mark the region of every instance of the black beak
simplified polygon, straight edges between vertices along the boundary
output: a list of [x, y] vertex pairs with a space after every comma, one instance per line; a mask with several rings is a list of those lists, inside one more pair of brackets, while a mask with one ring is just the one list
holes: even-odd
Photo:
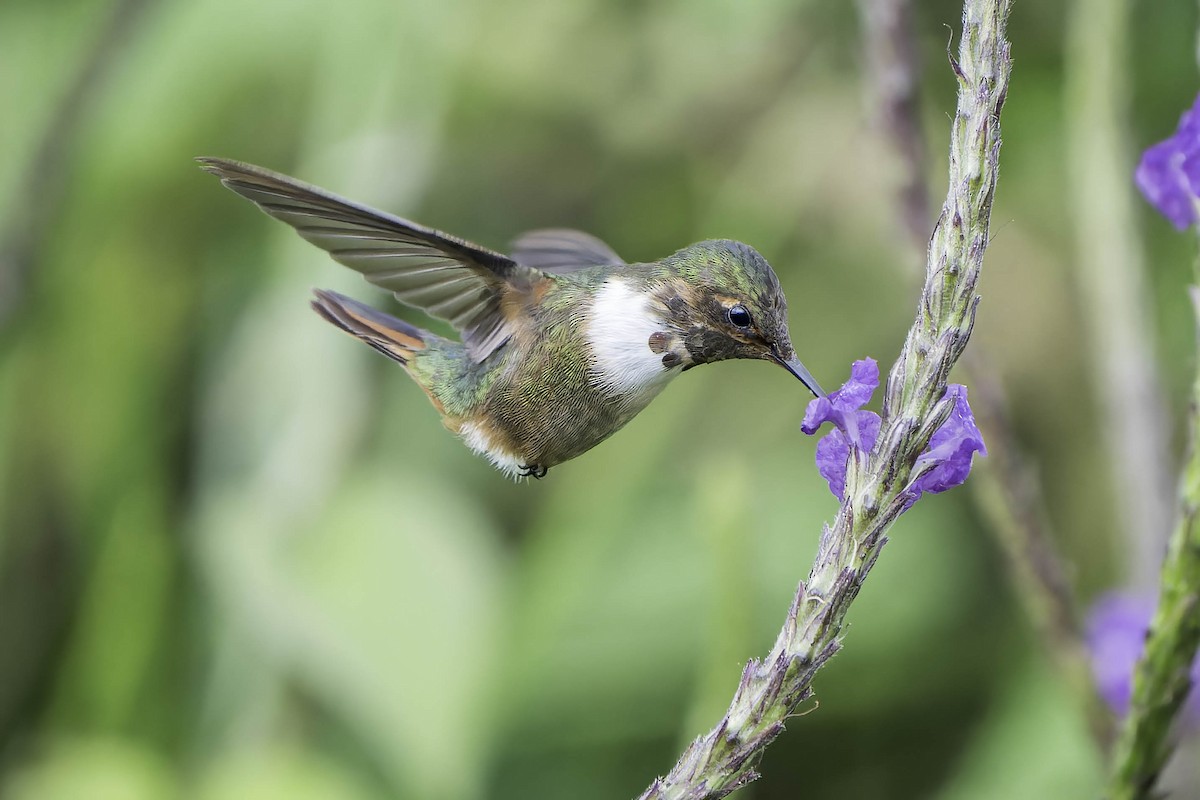
[[817, 397], [823, 397], [827, 395], [815, 380], [811, 374], [794, 353], [791, 357], [785, 360], [776, 352], [772, 352], [772, 358], [803, 383]]

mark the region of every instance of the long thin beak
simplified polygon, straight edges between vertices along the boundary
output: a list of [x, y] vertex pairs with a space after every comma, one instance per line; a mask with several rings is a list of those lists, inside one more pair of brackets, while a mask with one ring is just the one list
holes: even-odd
[[794, 353], [787, 361], [777, 355], [773, 355], [774, 360], [802, 382], [817, 397], [822, 397], [827, 396], [825, 392], [819, 385], [808, 370], [801, 362]]

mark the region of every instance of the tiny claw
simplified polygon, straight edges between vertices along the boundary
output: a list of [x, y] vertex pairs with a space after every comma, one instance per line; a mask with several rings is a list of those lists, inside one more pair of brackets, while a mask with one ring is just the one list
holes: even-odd
[[520, 477], [532, 477], [537, 480], [543, 479], [548, 472], [548, 468], [535, 464], [530, 465], [520, 465], [521, 472], [519, 473]]

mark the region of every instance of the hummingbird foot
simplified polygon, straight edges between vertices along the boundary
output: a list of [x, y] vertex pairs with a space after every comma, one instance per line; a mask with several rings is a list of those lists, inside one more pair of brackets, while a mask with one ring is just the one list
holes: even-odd
[[535, 464], [531, 465], [520, 465], [519, 477], [532, 477], [538, 480], [546, 476], [548, 472], [548, 468]]

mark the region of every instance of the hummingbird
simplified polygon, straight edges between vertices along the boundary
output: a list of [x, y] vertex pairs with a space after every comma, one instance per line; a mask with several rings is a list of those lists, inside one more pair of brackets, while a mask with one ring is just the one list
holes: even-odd
[[543, 478], [550, 468], [583, 454], [628, 423], [677, 375], [701, 364], [735, 358], [771, 361], [785, 368], [818, 397], [825, 394], [795, 354], [788, 330], [786, 300], [775, 272], [755, 248], [724, 238], [692, 244], [657, 262], [627, 263], [597, 237], [570, 229], [533, 230], [516, 238], [509, 256], [391, 214], [381, 212], [264, 168], [222, 158], [200, 157], [202, 168], [271, 216], [293, 227], [302, 237], [406, 304], [447, 322], [461, 334], [461, 342], [439, 336], [342, 294], [318, 289], [310, 305], [324, 319], [401, 365], [431, 400], [447, 428], [508, 476]]

